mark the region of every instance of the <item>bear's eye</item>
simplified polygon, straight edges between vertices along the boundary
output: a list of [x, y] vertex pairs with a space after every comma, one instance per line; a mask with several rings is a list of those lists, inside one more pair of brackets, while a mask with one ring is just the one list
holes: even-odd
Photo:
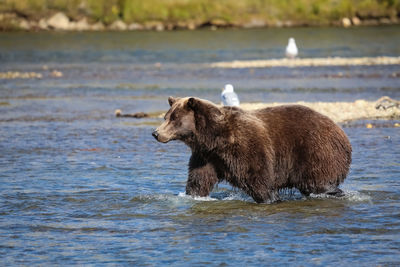
[[170, 116], [170, 121], [174, 121], [176, 118], [176, 114], [174, 113], [173, 112]]

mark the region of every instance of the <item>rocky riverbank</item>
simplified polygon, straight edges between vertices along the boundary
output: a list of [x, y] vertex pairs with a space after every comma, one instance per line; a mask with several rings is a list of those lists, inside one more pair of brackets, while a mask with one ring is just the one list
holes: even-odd
[[[379, 108], [380, 100], [374, 101], [358, 100], [354, 102], [305, 102], [301, 101], [296, 103], [289, 103], [292, 104], [297, 104], [306, 106], [315, 110], [327, 116], [337, 123], [344, 123], [357, 120], [380, 119], [400, 119], [400, 108], [396, 107], [386, 108]], [[282, 105], [288, 103], [245, 103], [240, 106], [246, 110], [251, 110]]]
[[4, 13], [0, 13], [0, 30], [5, 31], [14, 31], [18, 30], [29, 31], [47, 31], [51, 30], [60, 31], [121, 31], [152, 30], [157, 31], [187, 29], [192, 30], [203, 28], [214, 30], [221, 28], [251, 28], [274, 27], [288, 27], [311, 26], [326, 26], [349, 27], [387, 25], [400, 24], [400, 19], [396, 16], [370, 17], [362, 18], [355, 16], [350, 18], [346, 17], [329, 21], [283, 20], [276, 19], [272, 20], [268, 20], [254, 17], [246, 20], [235, 21], [222, 19], [198, 20], [192, 19], [181, 21], [150, 20], [142, 22], [135, 22], [127, 23], [120, 18], [108, 23], [83, 16], [76, 18], [69, 17], [62, 12], [55, 13], [48, 17], [39, 19], [31, 18], [17, 13], [9, 12]]
[[[336, 123], [345, 124], [361, 120], [374, 120], [379, 119], [396, 120], [400, 120], [400, 101], [392, 99], [388, 97], [383, 97], [375, 101], [357, 100], [354, 102], [307, 102], [301, 101], [294, 103], [243, 103], [239, 106], [245, 110], [253, 110], [289, 104], [296, 104], [306, 106], [330, 118]], [[145, 117], [156, 118], [162, 118], [165, 116], [165, 112], [156, 112], [147, 114], [142, 112], [131, 114], [122, 114], [122, 111], [118, 109], [115, 112], [116, 117], [147, 118]], [[393, 123], [386, 123], [384, 127], [400, 127], [400, 123], [395, 122]], [[367, 123], [364, 127], [371, 128], [377, 127], [371, 123]]]

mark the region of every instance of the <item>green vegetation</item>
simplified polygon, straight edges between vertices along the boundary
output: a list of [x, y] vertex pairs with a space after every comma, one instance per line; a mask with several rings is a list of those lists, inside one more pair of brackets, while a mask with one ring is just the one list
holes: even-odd
[[289, 21], [299, 24], [327, 24], [345, 17], [357, 16], [361, 18], [396, 18], [400, 13], [400, 0], [236, 0], [113, 0], [1, 0], [0, 5], [0, 12], [12, 12], [31, 19], [38, 19], [58, 11], [66, 13], [70, 18], [77, 19], [84, 16], [93, 21], [101, 21], [108, 24], [120, 18], [127, 23], [136, 22], [141, 23], [151, 21], [159, 21], [167, 23], [191, 22], [197, 24], [209, 23], [216, 20], [228, 24], [239, 25], [254, 20], [261, 20], [268, 24], [274, 24], [280, 21]]

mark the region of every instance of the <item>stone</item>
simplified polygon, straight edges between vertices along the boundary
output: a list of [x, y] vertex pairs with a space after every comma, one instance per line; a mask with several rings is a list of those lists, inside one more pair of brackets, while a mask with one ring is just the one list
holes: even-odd
[[48, 29], [48, 25], [47, 21], [43, 18], [39, 20], [38, 25], [39, 29], [46, 30]]
[[30, 21], [24, 20], [26, 19], [21, 19], [19, 22], [19, 28], [25, 30], [30, 30], [31, 26], [29, 22]]
[[53, 77], [58, 78], [63, 77], [63, 73], [60, 71], [54, 70], [49, 74]]
[[146, 30], [150, 30], [163, 31], [165, 27], [164, 26], [161, 22], [157, 21], [150, 21], [145, 23], [144, 27]]
[[117, 20], [113, 22], [109, 27], [110, 30], [114, 30], [121, 31], [127, 30], [127, 26], [124, 22], [120, 20]]
[[18, 17], [17, 14], [13, 13], [0, 13], [0, 21], [7, 20], [12, 20], [17, 18]]
[[215, 26], [218, 27], [225, 27], [229, 26], [229, 23], [224, 20], [220, 19], [212, 19], [210, 22], [210, 24]]
[[353, 20], [351, 20], [353, 25], [357, 26], [361, 25], [361, 20], [357, 17], [356, 16], [351, 19]]
[[[278, 20], [276, 21], [275, 22], [274, 26], [278, 28], [282, 28], [284, 25], [282, 21]], [[246, 27], [245, 24], [244, 27]]]
[[391, 22], [389, 18], [380, 18], [379, 21], [380, 24], [387, 25], [391, 24]]
[[342, 21], [342, 26], [346, 28], [350, 27], [351, 25], [351, 20], [349, 18], [345, 17], [346, 18], [342, 18], [341, 23]]
[[[265, 21], [261, 19], [253, 18], [248, 22], [243, 24], [243, 28], [258, 28], [265, 27], [266, 25]], [[280, 21], [277, 21], [276, 26], [278, 27], [282, 27], [283, 25], [284, 24]]]
[[168, 30], [170, 31], [173, 30], [177, 27], [172, 23], [167, 23], [165, 27], [167, 31]]
[[196, 24], [193, 22], [188, 22], [187, 27], [188, 30], [195, 30], [196, 28]]
[[175, 29], [182, 29], [195, 30], [197, 27], [196, 23], [193, 21], [180, 21], [175, 24]]
[[370, 26], [374, 26], [379, 25], [379, 21], [375, 19], [365, 19], [367, 20], [363, 20], [363, 25]]
[[391, 23], [394, 24], [398, 24], [399, 22], [397, 17], [395, 16], [394, 16], [390, 18]]
[[165, 27], [164, 26], [162, 23], [157, 23], [155, 26], [155, 30], [158, 31], [163, 31]]
[[128, 30], [142, 30], [145, 28], [140, 24], [136, 23], [132, 23], [128, 25]]
[[72, 20], [69, 24], [68, 30], [73, 31], [77, 30], [76, 29], [76, 26], [77, 22], [73, 21]]
[[38, 27], [38, 22], [33, 20], [29, 21], [30, 30], [32, 30], [32, 29], [36, 30], [40, 27]]
[[95, 31], [101, 31], [105, 29], [105, 28], [104, 24], [100, 21], [97, 22], [97, 23], [90, 25], [90, 30]]
[[85, 31], [90, 29], [90, 26], [88, 22], [87, 23], [87, 18], [84, 18], [80, 19], [80, 20], [76, 22], [75, 26], [75, 30], [80, 31]]
[[59, 30], [68, 30], [70, 26], [70, 21], [69, 19], [64, 13], [60, 12], [58, 13], [57, 13], [47, 20], [47, 22], [48, 26], [54, 29]]

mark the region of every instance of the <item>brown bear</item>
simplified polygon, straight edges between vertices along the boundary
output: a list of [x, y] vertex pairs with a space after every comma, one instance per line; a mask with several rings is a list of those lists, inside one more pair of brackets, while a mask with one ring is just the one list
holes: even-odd
[[271, 202], [279, 200], [278, 192], [282, 189], [295, 188], [305, 195], [325, 193], [333, 195], [342, 195], [342, 191], [337, 187], [346, 177], [350, 168], [352, 150], [351, 145], [344, 131], [329, 118], [307, 107], [299, 105], [286, 105], [261, 109], [252, 111], [245, 111], [237, 107], [220, 107], [209, 101], [193, 97], [179, 98], [169, 97], [168, 101], [171, 107], [165, 116], [165, 121], [153, 132], [153, 136], [160, 142], [166, 143], [172, 140], [178, 140], [182, 141], [191, 148], [192, 154], [190, 159], [186, 193], [195, 196], [208, 196], [216, 183], [226, 181], [250, 195], [257, 203], [266, 202]]

